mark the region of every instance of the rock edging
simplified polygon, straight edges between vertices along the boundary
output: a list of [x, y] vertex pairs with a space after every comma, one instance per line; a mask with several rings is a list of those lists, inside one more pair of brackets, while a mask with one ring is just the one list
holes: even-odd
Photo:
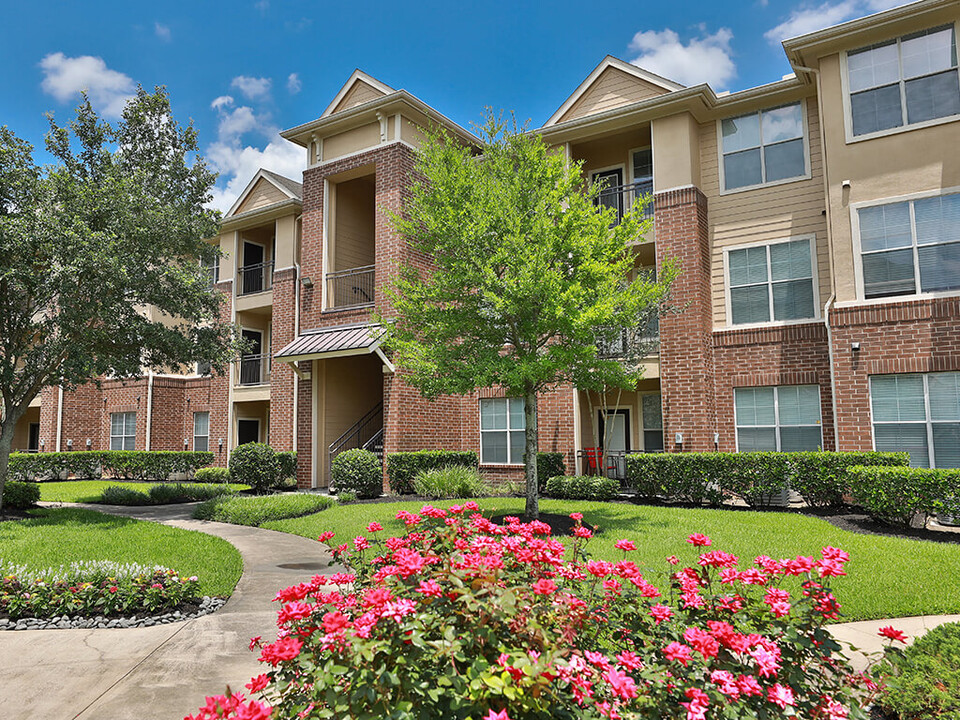
[[0, 618], [0, 631], [7, 630], [74, 629], [96, 629], [149, 627], [183, 621], [203, 616], [217, 611], [228, 601], [224, 598], [204, 596], [197, 611], [185, 613], [178, 610], [162, 614], [135, 615], [130, 617], [108, 618], [102, 616], [88, 617], [63, 615], [50, 618], [22, 618], [16, 619]]

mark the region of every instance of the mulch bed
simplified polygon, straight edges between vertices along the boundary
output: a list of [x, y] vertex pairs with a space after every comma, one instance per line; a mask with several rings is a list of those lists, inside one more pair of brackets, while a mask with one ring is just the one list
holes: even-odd
[[[577, 523], [567, 515], [540, 513], [538, 520], [547, 524], [551, 527], [551, 534], [554, 536], [572, 536]], [[489, 518], [492, 522], [499, 525], [503, 525], [507, 524], [505, 518], [509, 516], [505, 514], [501, 514]], [[600, 531], [595, 527], [583, 522], [582, 526], [596, 534]], [[532, 520], [524, 516], [508, 515], [511, 517], [519, 517], [521, 522], [529, 522]]]

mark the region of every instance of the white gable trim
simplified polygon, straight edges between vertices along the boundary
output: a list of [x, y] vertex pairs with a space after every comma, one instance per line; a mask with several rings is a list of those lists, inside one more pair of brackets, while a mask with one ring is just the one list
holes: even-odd
[[285, 196], [291, 199], [300, 200], [297, 196], [288, 189], [275, 181], [261, 168], [254, 176], [225, 215], [224, 218], [228, 218], [234, 215], [260, 179], [266, 180], [273, 186], [280, 190]]
[[363, 71], [356, 69], [331, 102], [324, 111], [320, 118], [329, 116], [358, 81], [361, 81], [369, 85], [382, 92], [386, 95], [396, 91], [392, 88], [377, 80]]
[[588, 90], [604, 71], [610, 68], [615, 68], [641, 80], [662, 88], [669, 92], [684, 89], [684, 86], [614, 57], [608, 55], [603, 60], [576, 89], [550, 118], [545, 122], [543, 128], [556, 124], [559, 120]]

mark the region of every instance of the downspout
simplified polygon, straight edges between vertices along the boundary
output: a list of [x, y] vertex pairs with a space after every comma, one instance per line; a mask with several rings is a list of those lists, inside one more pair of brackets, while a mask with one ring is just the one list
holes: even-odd
[[152, 421], [152, 406], [153, 394], [154, 374], [151, 369], [148, 373], [148, 385], [146, 415], [145, 451], [151, 451]]
[[55, 449], [56, 452], [61, 452], [61, 445], [63, 413], [63, 404], [64, 394], [62, 384], [58, 388], [58, 400], [57, 421], [57, 425]]

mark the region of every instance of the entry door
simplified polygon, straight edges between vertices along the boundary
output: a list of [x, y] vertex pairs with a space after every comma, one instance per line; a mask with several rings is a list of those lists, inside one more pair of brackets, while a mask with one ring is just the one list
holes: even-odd
[[620, 478], [625, 477], [625, 456], [630, 450], [630, 409], [616, 409], [606, 412], [606, 418], [603, 410], [598, 411], [598, 425], [600, 432], [600, 444], [604, 451], [604, 468], [609, 476]]
[[28, 451], [33, 452], [39, 451], [39, 447], [40, 423], [30, 423], [28, 429]]
[[245, 241], [243, 247], [243, 263], [242, 270], [243, 282], [242, 293], [247, 294], [261, 292], [264, 288], [264, 247], [258, 244]]
[[263, 356], [262, 333], [257, 330], [242, 329], [242, 336], [248, 346], [241, 358], [240, 385], [254, 385], [261, 384], [263, 379], [262, 371], [263, 367]]
[[259, 419], [238, 419], [237, 445], [241, 445], [253, 442], [259, 442], [260, 434], [260, 423]]
[[623, 199], [623, 173], [622, 168], [594, 173], [592, 177], [593, 184], [602, 187], [598, 199], [598, 204], [602, 207], [613, 208], [616, 212], [615, 225], [621, 220], [624, 212]]

